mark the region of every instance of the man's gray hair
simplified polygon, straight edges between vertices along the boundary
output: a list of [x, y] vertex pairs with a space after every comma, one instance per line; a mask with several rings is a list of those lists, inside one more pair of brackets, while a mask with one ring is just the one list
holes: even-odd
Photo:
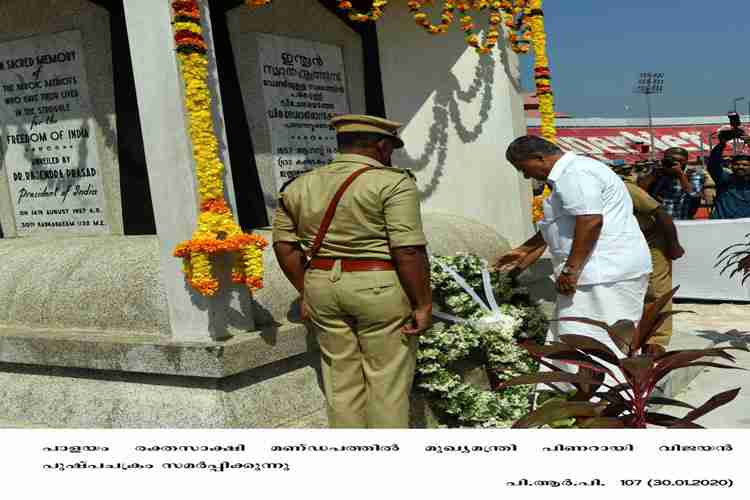
[[531, 135], [527, 135], [515, 139], [508, 147], [506, 153], [506, 158], [510, 163], [515, 163], [539, 156], [550, 156], [563, 153], [563, 151], [555, 144], [541, 137]]

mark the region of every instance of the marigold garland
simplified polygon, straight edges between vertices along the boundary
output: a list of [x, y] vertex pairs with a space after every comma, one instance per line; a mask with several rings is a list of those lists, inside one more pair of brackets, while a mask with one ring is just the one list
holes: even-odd
[[[441, 12], [441, 20], [439, 24], [432, 24], [427, 14], [423, 12], [423, 7], [428, 4], [432, 4], [434, 0], [409, 0], [407, 5], [414, 16], [415, 23], [431, 34], [444, 34], [455, 19], [455, 11], [459, 10], [461, 29], [465, 32], [466, 42], [480, 54], [488, 54], [497, 44], [500, 34], [500, 25], [504, 24], [507, 32], [506, 36], [513, 51], [519, 54], [527, 54], [533, 45], [535, 55], [534, 72], [536, 90], [541, 118], [541, 137], [556, 143], [554, 100], [551, 84], [551, 75], [546, 50], [546, 37], [542, 7], [543, 0], [444, 0]], [[474, 18], [469, 14], [472, 9], [478, 12], [489, 9], [489, 26], [483, 43], [475, 32]], [[356, 13], [350, 14], [350, 18], [357, 21], [374, 21], [383, 15], [383, 8], [388, 2], [375, 0], [371, 10], [366, 14]], [[541, 217], [541, 204], [550, 191], [545, 188], [545, 194], [535, 197], [533, 210], [535, 222]], [[256, 7], [270, 4], [272, 0], [246, 0], [246, 4]], [[338, 8], [349, 12], [353, 9], [351, 1], [343, 0], [338, 2]]]
[[520, 54], [528, 54], [532, 37], [528, 14], [531, 12], [527, 5], [528, 0], [517, 0], [514, 2], [506, 0], [498, 2], [502, 17], [508, 33], [507, 37], [513, 51]]
[[534, 223], [541, 221], [544, 217], [543, 204], [544, 200], [551, 194], [551, 190], [548, 185], [545, 185], [544, 189], [542, 194], [534, 196], [532, 206], [532, 219]]
[[[373, 0], [371, 9], [366, 12], [360, 12], [354, 9], [352, 2], [347, 0], [341, 0], [337, 2], [337, 8], [348, 14], [349, 19], [356, 22], [361, 22], [376, 21], [381, 18], [388, 3], [388, 0]], [[273, 0], [245, 0], [245, 4], [251, 7], [261, 7], [270, 4]]]
[[[173, 2], [174, 16], [173, 28], [177, 54], [185, 87], [185, 106], [187, 110], [190, 136], [192, 144], [200, 195], [200, 215], [192, 239], [179, 244], [174, 251], [175, 256], [183, 259], [183, 271], [189, 284], [203, 295], [213, 296], [219, 289], [219, 283], [213, 274], [210, 256], [219, 253], [237, 253], [232, 271], [232, 280], [236, 283], [243, 283], [253, 291], [262, 288], [263, 266], [262, 251], [269, 243], [261, 236], [244, 233], [235, 221], [225, 200], [223, 180], [224, 166], [218, 155], [218, 144], [212, 122], [210, 91], [208, 85], [208, 68], [207, 47], [202, 35], [200, 10], [196, 0], [179, 0]], [[266, 5], [271, 0], [251, 0], [252, 5]]]
[[536, 86], [536, 93], [538, 98], [541, 121], [540, 129], [542, 137], [555, 143], [556, 138], [554, 103], [549, 64], [546, 52], [546, 37], [542, 7], [542, 0], [531, 0], [529, 14], [535, 57], [534, 70]]
[[[543, 0], [530, 0], [528, 11], [525, 16], [528, 20], [531, 31], [535, 55], [534, 70], [537, 97], [539, 105], [540, 117], [540, 132], [542, 137], [552, 142], [556, 142], [555, 114], [554, 109], [554, 99], [551, 84], [551, 75], [548, 58], [546, 52], [546, 36], [542, 6]], [[544, 192], [534, 198], [532, 209], [532, 218], [535, 223], [541, 220], [544, 216], [542, 207], [544, 201], [551, 193], [549, 187], [545, 186]]]
[[[467, 14], [461, 17], [461, 28], [465, 32], [467, 44], [475, 49], [478, 54], [489, 54], [496, 45], [500, 35], [499, 26], [502, 21], [502, 15], [500, 9], [500, 1], [474, 0], [472, 4], [466, 6], [478, 11], [489, 10], [489, 26], [485, 36], [485, 40], [483, 44], [478, 36], [474, 32], [476, 27], [471, 16]], [[468, 4], [468, 2], [463, 3]]]
[[463, 13], [468, 9], [468, 2], [458, 2], [449, 0], [445, 1], [441, 11], [441, 19], [440, 24], [435, 25], [430, 22], [429, 17], [426, 13], [422, 12], [423, 4], [433, 3], [429, 0], [410, 0], [407, 5], [413, 14], [416, 24], [422, 27], [430, 34], [442, 34], [446, 33], [449, 27], [454, 22], [454, 11], [459, 7]]
[[349, 19], [353, 21], [360, 22], [376, 21], [382, 17], [385, 8], [389, 1], [385, 0], [373, 0], [371, 9], [366, 13], [355, 11], [352, 4], [349, 0], [338, 1], [337, 8], [348, 14]]

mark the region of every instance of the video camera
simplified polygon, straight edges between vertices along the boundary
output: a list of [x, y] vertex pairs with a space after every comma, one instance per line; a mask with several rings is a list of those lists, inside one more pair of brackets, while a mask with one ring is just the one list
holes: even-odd
[[633, 169], [635, 173], [640, 174], [648, 173], [658, 168], [660, 164], [655, 161], [651, 161], [645, 160], [643, 161], [639, 161], [634, 164]]
[[736, 112], [730, 111], [727, 115], [729, 119], [731, 130], [723, 130], [719, 132], [719, 138], [725, 141], [740, 139], [747, 143], [750, 138], [745, 135], [745, 131], [741, 127], [740, 115]]

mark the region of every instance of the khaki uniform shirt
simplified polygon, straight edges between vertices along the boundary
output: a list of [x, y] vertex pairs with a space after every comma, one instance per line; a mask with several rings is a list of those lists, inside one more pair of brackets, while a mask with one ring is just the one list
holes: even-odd
[[656, 219], [654, 215], [655, 210], [661, 207], [661, 204], [637, 185], [633, 179], [629, 178], [623, 179], [632, 200], [633, 206], [634, 214], [650, 248], [659, 248], [665, 251], [667, 246], [665, 236], [658, 229]]
[[386, 166], [369, 157], [351, 154], [340, 154], [329, 164], [301, 175], [288, 184], [282, 190], [273, 223], [273, 241], [299, 243], [306, 252], [310, 249], [330, 202], [339, 188], [349, 175], [366, 165], [378, 168], [364, 173], [351, 184], [342, 197], [317, 257], [391, 260], [390, 248], [427, 245], [422, 226], [417, 187], [413, 177], [408, 171]]

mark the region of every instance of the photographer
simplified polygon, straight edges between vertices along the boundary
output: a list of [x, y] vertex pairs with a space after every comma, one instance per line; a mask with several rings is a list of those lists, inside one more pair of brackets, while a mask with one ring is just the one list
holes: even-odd
[[700, 206], [703, 184], [703, 175], [693, 173], [689, 178], [685, 168], [689, 158], [689, 152], [683, 148], [675, 147], [666, 150], [661, 163], [656, 166], [651, 173], [643, 178], [639, 185], [662, 204], [663, 210], [675, 220], [692, 219]]
[[711, 214], [711, 219], [730, 219], [750, 217], [750, 155], [734, 155], [730, 162], [731, 174], [724, 170], [722, 157], [724, 149], [729, 141], [745, 137], [745, 132], [740, 128], [735, 126], [729, 129], [721, 130], [718, 135], [719, 143], [712, 150], [708, 162], [708, 171], [716, 185], [716, 193], [713, 212]]

